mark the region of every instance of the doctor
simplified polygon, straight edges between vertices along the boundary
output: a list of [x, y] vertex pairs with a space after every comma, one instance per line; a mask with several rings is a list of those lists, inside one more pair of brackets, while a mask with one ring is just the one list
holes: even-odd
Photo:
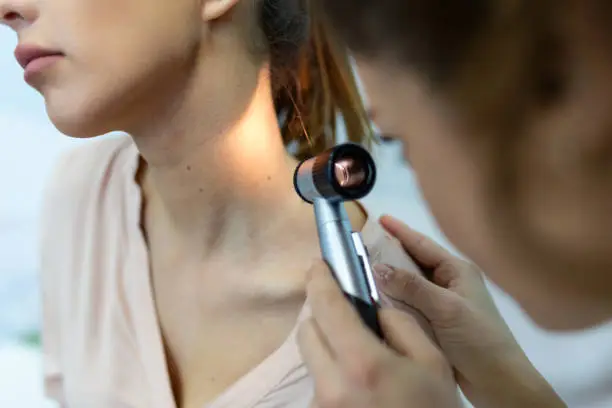
[[[430, 208], [447, 237], [497, 284], [516, 299], [537, 324], [551, 330], [581, 330], [612, 320], [612, 80], [611, 30], [612, 6], [604, 0], [526, 1], [467, 1], [443, 2], [336, 0], [320, 3], [354, 54], [380, 129], [403, 144], [404, 156], [414, 169]], [[420, 310], [433, 324], [441, 350], [425, 347], [412, 337], [413, 322], [386, 309], [380, 316], [390, 341], [383, 347], [361, 326], [339, 294], [323, 264], [313, 270], [309, 293], [313, 304], [313, 316], [301, 329], [301, 349], [315, 378], [317, 404], [321, 407], [453, 407], [452, 386], [436, 368], [444, 354], [463, 390], [475, 406], [564, 406], [562, 402], [527, 360], [496, 311], [484, 287], [477, 268], [454, 257], [397, 221], [385, 216], [380, 222], [433, 277], [430, 282], [409, 272], [377, 266], [380, 289]]]

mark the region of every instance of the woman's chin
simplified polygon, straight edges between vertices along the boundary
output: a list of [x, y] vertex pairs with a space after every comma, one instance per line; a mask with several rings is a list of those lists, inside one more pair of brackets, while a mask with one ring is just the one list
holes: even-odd
[[102, 121], [96, 120], [92, 115], [76, 113], [77, 109], [73, 110], [73, 114], [59, 114], [47, 108], [48, 115], [52, 123], [58, 131], [67, 136], [75, 138], [80, 138], [84, 139], [99, 136], [110, 132], [111, 130], [106, 126], [102, 125]]

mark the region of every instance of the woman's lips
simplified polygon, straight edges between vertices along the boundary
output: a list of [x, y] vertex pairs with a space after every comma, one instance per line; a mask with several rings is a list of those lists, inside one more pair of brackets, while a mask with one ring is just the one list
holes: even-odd
[[24, 79], [28, 82], [35, 76], [48, 68], [64, 57], [63, 53], [53, 50], [46, 49], [41, 47], [30, 45], [19, 45], [15, 51], [15, 57], [24, 70]]

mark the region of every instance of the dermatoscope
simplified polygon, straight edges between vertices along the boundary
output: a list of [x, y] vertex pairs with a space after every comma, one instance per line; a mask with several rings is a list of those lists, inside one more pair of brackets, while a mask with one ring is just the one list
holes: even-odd
[[323, 259], [328, 263], [336, 280], [346, 296], [356, 309], [364, 322], [379, 338], [383, 338], [377, 315], [380, 299], [374, 280], [367, 250], [358, 231], [353, 231], [343, 202], [364, 198], [373, 189], [376, 178], [376, 170], [375, 163], [370, 154], [361, 146], [351, 143], [346, 143], [331, 148], [316, 156], [301, 162], [297, 167], [294, 174], [294, 186], [297, 193], [302, 199], [314, 206], [319, 242]]

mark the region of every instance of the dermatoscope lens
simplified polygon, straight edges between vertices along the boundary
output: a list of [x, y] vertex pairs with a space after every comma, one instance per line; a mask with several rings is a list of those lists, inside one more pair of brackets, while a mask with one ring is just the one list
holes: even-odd
[[354, 188], [359, 186], [366, 181], [366, 169], [361, 162], [350, 158], [343, 158], [334, 163], [334, 169], [335, 177], [341, 187], [346, 188]]
[[358, 145], [350, 143], [345, 143], [329, 149], [313, 157], [305, 159], [296, 168], [294, 175], [294, 187], [299, 196], [305, 201], [312, 204], [318, 198], [336, 201], [356, 200], [365, 197], [373, 188], [376, 177], [376, 167], [373, 159], [366, 149]]

